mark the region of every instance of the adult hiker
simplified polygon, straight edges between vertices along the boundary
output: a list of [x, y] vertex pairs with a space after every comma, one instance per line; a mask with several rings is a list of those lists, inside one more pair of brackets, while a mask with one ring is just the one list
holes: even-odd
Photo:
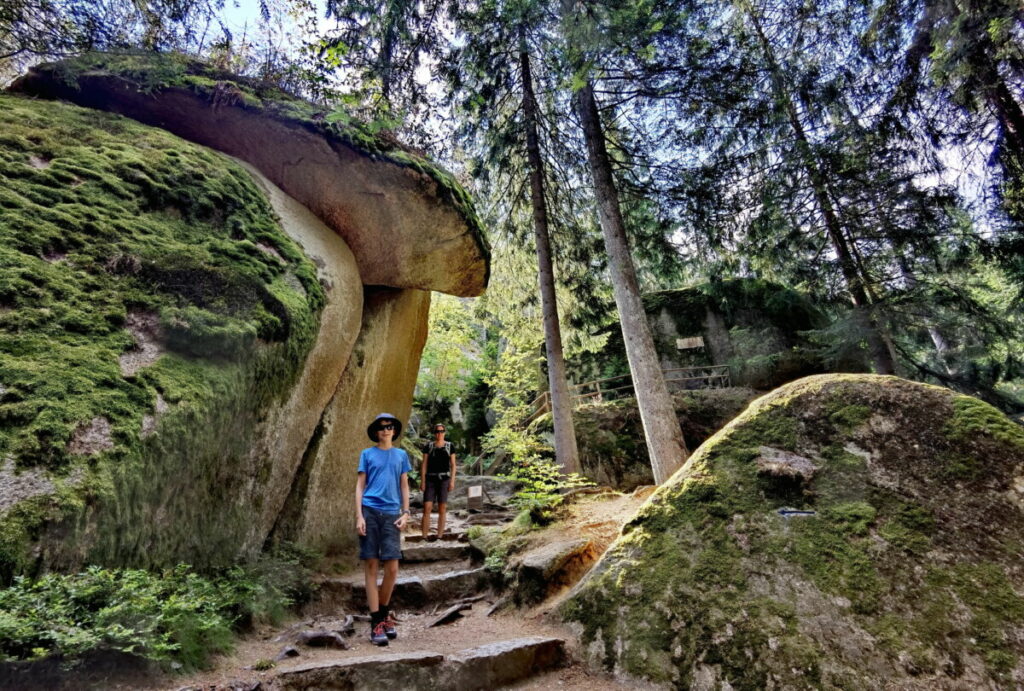
[[[364, 578], [367, 603], [371, 619], [371, 643], [385, 647], [389, 640], [397, 637], [396, 621], [388, 608], [398, 573], [398, 563], [401, 556], [400, 537], [409, 515], [409, 497], [408, 474], [411, 468], [407, 452], [394, 446], [394, 442], [401, 434], [402, 424], [395, 416], [381, 412], [367, 428], [368, 437], [377, 444], [363, 450], [360, 455], [355, 495], [357, 517], [356, 528], [359, 536], [360, 558], [364, 564]], [[382, 581], [378, 587], [378, 570], [382, 564], [384, 573]]]
[[443, 537], [445, 527], [447, 499], [449, 492], [454, 490], [456, 470], [456, 459], [450, 442], [445, 441], [446, 427], [442, 424], [435, 424], [432, 429], [434, 439], [424, 446], [421, 464], [421, 489], [424, 501], [422, 524], [422, 534], [424, 539], [429, 539], [430, 518], [433, 505], [436, 501], [438, 508], [437, 538]]

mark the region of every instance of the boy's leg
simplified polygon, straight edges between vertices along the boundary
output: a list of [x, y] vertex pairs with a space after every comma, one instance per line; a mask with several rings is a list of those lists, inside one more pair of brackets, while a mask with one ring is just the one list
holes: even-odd
[[[379, 559], [364, 559], [364, 582], [368, 606], [371, 616], [379, 610], [380, 604], [380, 600], [377, 582], [377, 577], [379, 566]], [[390, 590], [388, 595], [390, 598]]]
[[442, 502], [438, 504], [438, 522], [437, 533], [439, 537], [443, 536], [444, 534], [446, 518], [446, 502]]
[[426, 539], [429, 533], [430, 521], [430, 517], [433, 505], [432, 502], [424, 500], [424, 505], [422, 522], [421, 526], [422, 530], [422, 537]]
[[383, 560], [384, 577], [379, 589], [379, 604], [382, 606], [388, 606], [390, 602], [391, 597], [398, 574], [398, 559]]

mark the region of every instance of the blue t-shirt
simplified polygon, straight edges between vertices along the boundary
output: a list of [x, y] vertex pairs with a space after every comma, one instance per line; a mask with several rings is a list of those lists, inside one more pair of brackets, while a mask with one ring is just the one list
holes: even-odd
[[375, 446], [364, 449], [361, 453], [357, 472], [366, 474], [366, 481], [362, 499], [363, 505], [388, 513], [398, 514], [401, 510], [401, 475], [410, 472], [411, 466], [406, 450], [394, 447], [386, 450]]

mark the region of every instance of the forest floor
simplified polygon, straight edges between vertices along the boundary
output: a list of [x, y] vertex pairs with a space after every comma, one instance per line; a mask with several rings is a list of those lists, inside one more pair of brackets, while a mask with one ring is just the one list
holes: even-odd
[[[355, 621], [355, 634], [346, 638], [349, 650], [307, 647], [294, 642], [303, 630], [337, 628], [347, 615], [361, 613], [351, 609], [319, 607], [275, 626], [264, 626], [239, 638], [232, 654], [216, 657], [211, 669], [191, 674], [169, 674], [146, 678], [107, 679], [104, 688], [122, 690], [133, 689], [215, 691], [275, 688], [275, 679], [281, 672], [313, 663], [325, 663], [360, 657], [430, 651], [447, 655], [488, 643], [533, 636], [565, 639], [569, 661], [564, 666], [506, 687], [518, 689], [585, 689], [592, 691], [638, 687], [587, 668], [572, 632], [551, 614], [569, 592], [568, 586], [534, 607], [518, 609], [507, 607], [489, 615], [490, 606], [499, 601], [501, 594], [489, 590], [453, 623], [429, 627], [449, 603], [441, 602], [414, 610], [397, 610], [399, 638], [381, 649], [369, 642], [367, 621]], [[630, 494], [607, 491], [577, 495], [561, 509], [559, 518], [550, 525], [526, 534], [528, 548], [580, 538], [589, 539], [601, 555], [654, 488], [644, 487]], [[450, 570], [471, 568], [468, 559], [402, 565], [398, 577], [419, 576], [424, 578]], [[274, 662], [273, 668], [262, 671], [255, 670], [258, 663], [273, 660], [287, 646], [294, 646], [301, 654]], [[361, 584], [361, 574], [357, 565], [343, 573], [324, 576]], [[464, 518], [452, 517], [449, 530], [459, 534], [468, 527]], [[418, 528], [406, 531], [406, 536], [414, 536]], [[419, 526], [418, 515], [409, 525]]]

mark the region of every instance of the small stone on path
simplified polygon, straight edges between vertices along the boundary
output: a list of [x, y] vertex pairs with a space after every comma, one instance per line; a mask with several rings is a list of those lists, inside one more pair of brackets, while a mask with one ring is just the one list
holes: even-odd
[[321, 630], [309, 630], [300, 632], [295, 642], [312, 647], [331, 647], [346, 650], [350, 647], [348, 643], [340, 634], [333, 631]]

